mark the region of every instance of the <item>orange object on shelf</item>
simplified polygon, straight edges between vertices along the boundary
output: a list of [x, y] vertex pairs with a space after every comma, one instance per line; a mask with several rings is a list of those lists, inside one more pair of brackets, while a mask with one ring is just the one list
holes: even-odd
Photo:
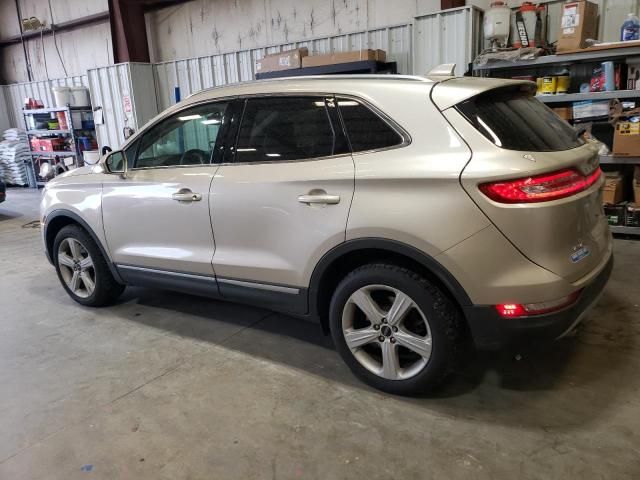
[[69, 128], [66, 116], [66, 112], [57, 112], [56, 116], [58, 120], [59, 125], [59, 129], [64, 130], [68, 130]]

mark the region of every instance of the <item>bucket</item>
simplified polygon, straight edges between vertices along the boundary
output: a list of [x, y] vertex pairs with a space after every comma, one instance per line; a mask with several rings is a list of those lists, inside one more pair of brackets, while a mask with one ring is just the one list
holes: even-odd
[[100, 159], [100, 151], [98, 150], [88, 150], [83, 152], [83, 159], [85, 163], [86, 164], [90, 165], [94, 165], [98, 163]]
[[90, 106], [89, 90], [85, 87], [69, 87], [71, 100], [69, 105], [76, 107], [85, 107]]
[[53, 87], [52, 90], [54, 95], [54, 99], [55, 107], [62, 108], [66, 106], [71, 103], [71, 92], [69, 87], [63, 87], [57, 86], [59, 87]]

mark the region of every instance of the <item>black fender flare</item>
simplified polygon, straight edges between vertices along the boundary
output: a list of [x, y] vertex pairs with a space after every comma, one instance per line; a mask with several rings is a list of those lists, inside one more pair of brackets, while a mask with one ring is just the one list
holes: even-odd
[[414, 247], [398, 241], [381, 238], [368, 237], [350, 240], [344, 242], [327, 252], [320, 260], [312, 272], [309, 288], [309, 313], [313, 318], [320, 319], [320, 307], [318, 301], [320, 291], [320, 284], [324, 275], [331, 266], [342, 257], [358, 250], [373, 249], [385, 251], [406, 257], [418, 263], [430, 272], [436, 279], [440, 281], [461, 307], [473, 305], [465, 290], [451, 273], [440, 264], [437, 260]]
[[66, 217], [71, 219], [75, 223], [79, 224], [91, 237], [97, 245], [106, 261], [113, 276], [118, 283], [125, 284], [120, 275], [115, 265], [111, 260], [110, 256], [100, 240], [91, 227], [76, 213], [65, 209], [57, 209], [47, 215], [45, 223], [43, 227], [43, 236], [45, 243], [47, 257], [53, 265], [53, 258], [49, 243], [47, 240], [47, 228], [52, 220], [59, 217]]

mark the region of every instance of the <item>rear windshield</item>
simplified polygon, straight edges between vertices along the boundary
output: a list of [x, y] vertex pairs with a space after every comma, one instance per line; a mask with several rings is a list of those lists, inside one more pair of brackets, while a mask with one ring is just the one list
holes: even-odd
[[568, 150], [584, 144], [584, 140], [580, 138], [575, 130], [545, 105], [526, 92], [511, 88], [505, 89], [491, 90], [458, 104], [456, 107], [479, 132], [499, 147], [510, 150], [531, 151], [543, 152]]

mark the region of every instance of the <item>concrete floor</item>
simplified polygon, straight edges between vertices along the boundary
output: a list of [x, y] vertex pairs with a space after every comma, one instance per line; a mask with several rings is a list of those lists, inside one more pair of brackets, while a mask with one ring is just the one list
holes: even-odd
[[462, 374], [436, 398], [407, 399], [381, 394], [354, 380], [318, 327], [267, 311], [161, 291], [129, 288], [117, 306], [100, 309], [81, 308], [67, 297], [42, 252], [38, 229], [29, 224], [37, 219], [38, 192], [12, 189], [0, 212], [0, 479], [317, 479], [365, 478], [372, 479], [541, 478], [640, 479], [640, 241], [616, 240], [617, 261], [612, 281], [580, 336], [559, 342], [546, 349], [526, 352], [519, 362], [510, 354], [477, 355]]

